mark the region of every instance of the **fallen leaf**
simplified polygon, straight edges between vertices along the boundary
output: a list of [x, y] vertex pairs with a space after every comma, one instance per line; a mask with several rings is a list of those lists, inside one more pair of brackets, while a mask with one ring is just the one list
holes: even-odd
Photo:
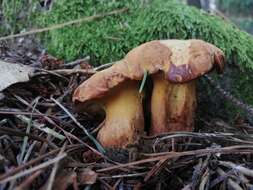
[[0, 61], [0, 91], [1, 91], [13, 84], [20, 82], [25, 82], [29, 81], [29, 76], [34, 70], [34, 68], [25, 65], [19, 64], [15, 64], [2, 61]]

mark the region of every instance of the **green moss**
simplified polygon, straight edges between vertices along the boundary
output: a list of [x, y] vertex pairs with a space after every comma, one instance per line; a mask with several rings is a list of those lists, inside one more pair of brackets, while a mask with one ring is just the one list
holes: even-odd
[[0, 0], [0, 11], [2, 15], [1, 14], [0, 22], [1, 26], [0, 29], [0, 35], [7, 35], [11, 33], [16, 33], [30, 27], [33, 20], [32, 19], [32, 15], [36, 12], [36, 8], [38, 5], [38, 1], [36, 0]]
[[78, 0], [74, 1], [62, 0], [55, 1], [52, 11], [42, 13], [37, 16], [37, 21], [42, 26], [46, 26], [97, 13], [107, 12], [116, 8], [127, 7], [131, 8], [128, 12], [117, 16], [107, 17], [98, 21], [73, 26], [58, 30], [51, 31], [44, 37], [46, 45], [50, 52], [65, 59], [70, 60], [90, 54], [94, 63], [104, 63], [121, 58], [131, 49], [139, 44], [153, 39], [178, 38], [182, 39], [197, 38], [205, 40], [216, 45], [225, 51], [228, 58], [235, 61], [244, 68], [253, 68], [253, 38], [248, 34], [239, 30], [233, 25], [224, 21], [216, 16], [211, 16], [194, 8], [189, 7], [171, 0], [166, 2], [159, 0], [154, 0], [142, 5], [136, 0], [129, 1], [127, 0], [114, 1], [106, 0], [99, 2]]

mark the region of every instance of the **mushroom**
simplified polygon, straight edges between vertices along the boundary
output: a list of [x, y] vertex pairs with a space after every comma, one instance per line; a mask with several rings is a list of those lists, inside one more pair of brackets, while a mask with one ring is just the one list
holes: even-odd
[[102, 125], [103, 125], [98, 134], [97, 138], [104, 147], [110, 147], [121, 148], [125, 147], [130, 144], [135, 144], [138, 140], [138, 136], [143, 132], [144, 128], [144, 119], [143, 115], [142, 104], [143, 94], [138, 92], [139, 85], [137, 81], [130, 80], [126, 78], [118, 73], [114, 71], [115, 66], [94, 75], [89, 79], [82, 84], [76, 89], [74, 93], [73, 100], [76, 101], [83, 102], [80, 106], [87, 109], [86, 111], [90, 110], [94, 111], [95, 110], [99, 111], [98, 106], [102, 107], [105, 112], [105, 120]]
[[[79, 103], [81, 107], [87, 110], [91, 105], [98, 104], [105, 110], [105, 121], [98, 134], [97, 138], [104, 147], [117, 147], [122, 148], [134, 143], [138, 142], [139, 136], [144, 131], [143, 100], [145, 93], [138, 93], [139, 83], [146, 72], [152, 76], [154, 86], [151, 101], [151, 119], [152, 123], [151, 130], [153, 134], [160, 132], [167, 131], [171, 129], [170, 125], [190, 123], [189, 126], [193, 125], [192, 121], [194, 114], [196, 101], [195, 90], [195, 82], [186, 82], [194, 79], [212, 69], [212, 65], [218, 65], [221, 70], [223, 66], [221, 62], [213, 61], [213, 57], [223, 58], [223, 54], [218, 48], [200, 40], [170, 40], [160, 41], [157, 40], [145, 43], [131, 50], [126, 56], [111, 67], [95, 74], [81, 84], [75, 91], [73, 95], [73, 101]], [[181, 125], [177, 129], [184, 130], [190, 127]], [[187, 111], [182, 112], [182, 108], [187, 108]], [[178, 119], [173, 117], [179, 115]], [[188, 122], [182, 121], [184, 118]]]
[[180, 40], [165, 40], [160, 42], [169, 48], [172, 52], [172, 53], [169, 65], [169, 69], [162, 73], [157, 74], [153, 76], [153, 88], [151, 100], [151, 123], [150, 134], [159, 134], [164, 132], [183, 131], [189, 131], [193, 130], [195, 112], [197, 104], [196, 99], [196, 86], [197, 78], [207, 73], [215, 68], [219, 73], [223, 71], [224, 65], [224, 55], [222, 51], [213, 45], [200, 40], [188, 40], [184, 41]]
[[127, 146], [138, 142], [139, 136], [144, 130], [144, 121], [142, 100], [143, 100], [144, 93], [139, 93], [139, 83], [142, 79], [146, 71], [150, 74], [158, 72], [161, 69], [163, 69], [163, 60], [169, 60], [170, 56], [170, 50], [158, 41], [152, 41], [139, 46], [135, 48], [127, 54], [125, 58], [119, 61], [109, 68], [95, 74], [81, 84], [75, 91], [73, 95], [73, 101], [79, 103], [79, 107], [86, 111], [93, 110], [91, 111], [98, 110], [96, 105], [100, 105], [105, 111], [105, 120], [102, 127], [98, 133], [97, 138], [104, 147], [110, 147], [123, 148]]

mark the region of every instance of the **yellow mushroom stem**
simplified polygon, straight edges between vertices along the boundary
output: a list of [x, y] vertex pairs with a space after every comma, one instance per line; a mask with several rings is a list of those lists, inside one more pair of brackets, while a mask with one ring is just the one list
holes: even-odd
[[151, 100], [151, 125], [150, 134], [158, 134], [166, 132], [183, 131], [192, 131], [194, 126], [194, 119], [196, 107], [196, 80], [191, 81], [181, 84], [170, 83], [169, 81], [165, 80], [163, 74], [157, 74], [152, 77], [153, 81], [153, 90]]
[[122, 84], [111, 91], [102, 101], [104, 105], [104, 109], [106, 113], [106, 116], [104, 124], [98, 134], [97, 138], [104, 147], [113, 147], [122, 148], [128, 145], [132, 144], [137, 143], [139, 139], [139, 135], [144, 132], [144, 122], [142, 102], [143, 95], [138, 92], [139, 85], [137, 81], [127, 81]]

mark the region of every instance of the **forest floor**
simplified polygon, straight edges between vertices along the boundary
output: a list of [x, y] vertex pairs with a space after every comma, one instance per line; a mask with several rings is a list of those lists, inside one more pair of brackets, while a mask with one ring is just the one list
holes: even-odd
[[[14, 84], [4, 89], [0, 94], [0, 189], [55, 189], [59, 190], [70, 189], [117, 189], [121, 190], [130, 189], [172, 189], [238, 189], [253, 189], [253, 127], [239, 119], [232, 125], [220, 119], [202, 120], [200, 130], [193, 132], [179, 132], [162, 134], [158, 136], [142, 136], [139, 145], [123, 149], [107, 149], [105, 153], [98, 150], [85, 134], [83, 128], [87, 129], [89, 133], [95, 136], [100, 127], [99, 122], [93, 116], [83, 113], [76, 113], [71, 98], [74, 89], [82, 82], [98, 70], [89, 65], [89, 57], [68, 63], [48, 55], [34, 39], [21, 39], [0, 45], [0, 59], [11, 64], [25, 65], [33, 69], [28, 82]], [[0, 83], [4, 80], [0, 77]]]

